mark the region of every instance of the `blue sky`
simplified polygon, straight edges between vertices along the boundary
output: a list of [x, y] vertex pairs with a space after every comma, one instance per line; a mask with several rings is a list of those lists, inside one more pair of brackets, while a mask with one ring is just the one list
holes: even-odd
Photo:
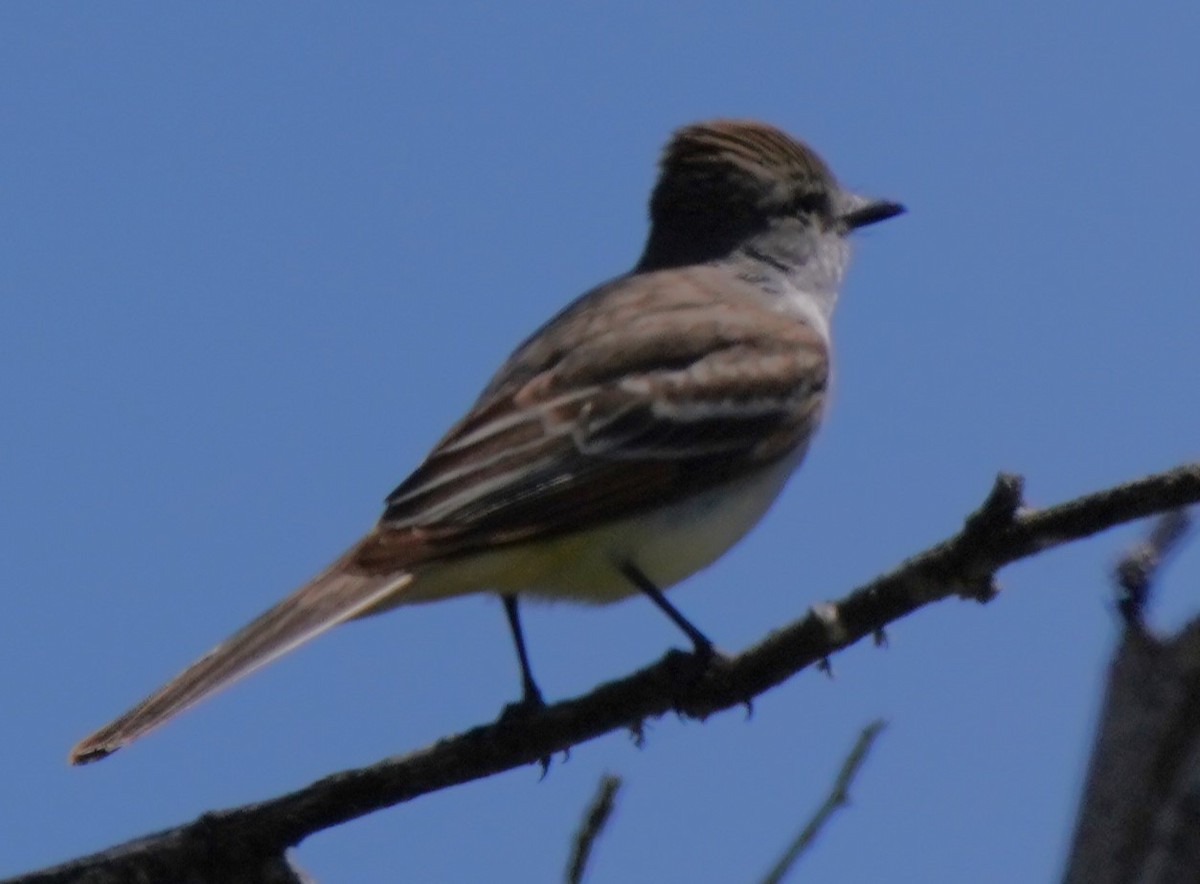
[[[1196, 458], [1200, 431], [1196, 386], [1200, 283], [1196, 259], [1200, 8], [1181, 4], [895, 3], [321, 4], [295, 0], [253, 4], [0, 4], [0, 406], [0, 562], [6, 614], [0, 621], [0, 694], [8, 740], [0, 761], [0, 876], [47, 864], [410, 749], [491, 718], [518, 688], [500, 605], [482, 597], [411, 610], [335, 631], [98, 766], [68, 769], [66, 749], [326, 563], [375, 519], [381, 504], [517, 341], [574, 295], [629, 266], [640, 248], [657, 150], [674, 126], [714, 116], [760, 117], [810, 141], [849, 186], [905, 201], [909, 215], [863, 233], [835, 324], [839, 376], [833, 410], [803, 469], [759, 530], [671, 598], [721, 645], [734, 650], [953, 531], [1002, 469], [1026, 474], [1030, 501], [1044, 504]], [[558, 881], [574, 826], [604, 771], [626, 778], [617, 813], [594, 858], [591, 881], [752, 879], [766, 869], [816, 803], [859, 728], [879, 715], [891, 722], [857, 784], [854, 807], [836, 820], [807, 862], [808, 879], [1006, 882], [1052, 878], [1065, 851], [1114, 624], [1106, 572], [1137, 531], [1123, 530], [1010, 568], [994, 604], [946, 603], [892, 627], [890, 648], [856, 647], [834, 659], [835, 680], [808, 672], [760, 700], [749, 723], [738, 711], [701, 723], [654, 721], [640, 752], [621, 733], [577, 749], [542, 782], [533, 768], [462, 787], [317, 835], [296, 858], [321, 881]], [[536, 608], [526, 616], [534, 663], [549, 698], [569, 696], [656, 658], [680, 637], [651, 606], [635, 601], [604, 609]], [[1153, 618], [1174, 626], [1199, 607], [1200, 552], [1194, 544], [1166, 574]]]

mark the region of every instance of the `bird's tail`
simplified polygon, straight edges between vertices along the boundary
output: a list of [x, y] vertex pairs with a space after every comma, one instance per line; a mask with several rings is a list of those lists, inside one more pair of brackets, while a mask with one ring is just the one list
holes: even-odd
[[68, 755], [71, 764], [83, 764], [103, 758], [216, 691], [332, 627], [360, 615], [412, 581], [412, 574], [403, 571], [384, 575], [362, 573], [353, 566], [357, 546], [314, 579], [259, 616], [127, 712], [79, 742]]

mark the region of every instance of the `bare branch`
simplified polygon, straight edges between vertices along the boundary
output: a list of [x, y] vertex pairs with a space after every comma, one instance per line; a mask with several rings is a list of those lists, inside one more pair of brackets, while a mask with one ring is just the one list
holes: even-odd
[[1186, 509], [1179, 509], [1164, 514], [1159, 517], [1146, 540], [1128, 551], [1115, 568], [1115, 576], [1120, 592], [1118, 607], [1128, 626], [1140, 625], [1143, 613], [1154, 578], [1166, 559], [1181, 543], [1191, 526], [1191, 519]]
[[[443, 739], [429, 747], [367, 767], [333, 774], [299, 790], [260, 803], [206, 814], [192, 823], [49, 870], [9, 882], [57, 881], [114, 864], [134, 881], [150, 861], [160, 868], [196, 870], [199, 857], [207, 857], [209, 865], [230, 864], [242, 857], [258, 863], [277, 856], [312, 833], [428, 793], [529, 764], [612, 731], [638, 727], [647, 718], [674, 712], [702, 719], [718, 711], [743, 704], [808, 667], [926, 605], [952, 595], [986, 600], [996, 593], [994, 573], [1006, 564], [1130, 521], [1200, 501], [1200, 464], [1190, 464], [1042, 510], [1022, 508], [1020, 478], [1001, 475], [981, 508], [967, 519], [961, 532], [914, 557], [836, 602], [823, 604], [734, 657], [717, 657], [699, 671], [693, 657], [676, 651], [644, 669], [518, 720], [502, 720]], [[229, 877], [175, 874], [176, 881], [229, 881]]]
[[775, 865], [762, 880], [762, 884], [779, 884], [801, 856], [806, 852], [827, 822], [838, 809], [850, 803], [849, 788], [873, 746], [876, 739], [886, 726], [882, 719], [870, 723], [861, 732], [842, 765], [828, 796], [801, 831], [793, 840]]
[[602, 779], [576, 834], [565, 880], [570, 884], [581, 884], [594, 843], [610, 818], [615, 805], [615, 797], [623, 781], [617, 776], [606, 774]]

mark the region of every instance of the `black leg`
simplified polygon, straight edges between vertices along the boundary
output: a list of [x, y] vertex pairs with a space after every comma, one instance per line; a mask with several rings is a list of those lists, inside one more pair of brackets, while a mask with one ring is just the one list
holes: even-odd
[[683, 631], [693, 643], [697, 657], [706, 658], [714, 656], [714, 648], [712, 642], [680, 613], [674, 606], [669, 603], [661, 591], [637, 566], [630, 562], [620, 565], [620, 571]]
[[537, 709], [545, 706], [545, 702], [532, 674], [520, 621], [517, 597], [504, 594], [502, 600], [520, 663], [523, 695], [519, 706], [528, 709]]

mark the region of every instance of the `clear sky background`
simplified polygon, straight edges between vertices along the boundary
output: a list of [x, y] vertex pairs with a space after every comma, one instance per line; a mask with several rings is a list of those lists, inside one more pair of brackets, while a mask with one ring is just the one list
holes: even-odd
[[[955, 530], [1002, 469], [1026, 474], [1031, 502], [1046, 504], [1193, 459], [1198, 455], [1200, 5], [1068, 3], [318, 3], [287, 3], [0, 3], [0, 536], [1, 876], [66, 859], [227, 806], [262, 799], [486, 721], [517, 694], [517, 673], [500, 605], [479, 596], [340, 628], [97, 766], [69, 769], [64, 756], [74, 741], [124, 708], [325, 564], [377, 517], [381, 504], [521, 338], [578, 292], [629, 267], [640, 249], [657, 152], [673, 127], [717, 115], [762, 118], [812, 142], [849, 186], [905, 201], [911, 213], [862, 234], [835, 325], [839, 376], [833, 410], [804, 468], [760, 528], [719, 564], [678, 588], [671, 598], [722, 646], [736, 650]], [[834, 658], [835, 680], [807, 672], [758, 701], [752, 721], [736, 710], [703, 723], [654, 720], [640, 752], [623, 733], [578, 748], [541, 783], [535, 766], [438, 794], [313, 837], [298, 850], [298, 862], [322, 881], [559, 881], [572, 831], [604, 771], [626, 778], [617, 814], [594, 856], [592, 882], [754, 880], [817, 804], [858, 729], [879, 715], [891, 723], [855, 788], [855, 806], [835, 821], [806, 863], [807, 881], [1016, 881], [1052, 880], [1063, 859], [1115, 627], [1107, 571], [1140, 530], [1118, 531], [1008, 569], [994, 604], [947, 602], [892, 627], [888, 650], [862, 645]], [[633, 601], [607, 609], [536, 608], [526, 618], [535, 666], [549, 699], [571, 696], [658, 658], [680, 636], [649, 604]], [[1152, 614], [1170, 627], [1200, 609], [1200, 545], [1194, 543], [1171, 567]]]

